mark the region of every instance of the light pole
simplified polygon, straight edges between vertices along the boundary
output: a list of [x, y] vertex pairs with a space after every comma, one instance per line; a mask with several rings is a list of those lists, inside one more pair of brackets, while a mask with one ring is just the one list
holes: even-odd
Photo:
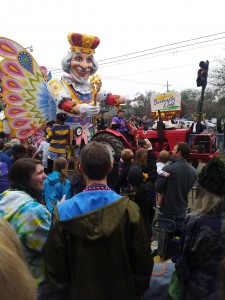
[[30, 47], [26, 47], [24, 48], [29, 50], [29, 52], [33, 52], [34, 48], [33, 50], [32, 44]]

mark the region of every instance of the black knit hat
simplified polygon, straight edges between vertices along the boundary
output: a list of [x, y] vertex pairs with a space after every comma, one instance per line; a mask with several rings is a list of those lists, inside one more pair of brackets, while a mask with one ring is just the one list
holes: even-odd
[[200, 185], [204, 187], [207, 190], [213, 193], [220, 195], [224, 194], [225, 196], [225, 166], [223, 162], [217, 157], [215, 157], [210, 160], [202, 169], [198, 177], [198, 181]]
[[58, 113], [56, 116], [56, 118], [58, 121], [64, 123], [62, 122], [66, 122], [65, 121], [68, 117], [69, 116], [65, 113]]
[[129, 171], [127, 177], [129, 184], [131, 184], [133, 186], [138, 186], [142, 183], [143, 183], [144, 178], [143, 176], [143, 172], [141, 168], [139, 166], [135, 165], [136, 166], [132, 166]]

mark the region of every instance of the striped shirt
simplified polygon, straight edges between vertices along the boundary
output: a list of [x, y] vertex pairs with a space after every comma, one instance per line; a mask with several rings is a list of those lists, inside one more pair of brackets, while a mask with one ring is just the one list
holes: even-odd
[[69, 131], [70, 129], [69, 125], [63, 125], [57, 124], [53, 126], [51, 130], [50, 135], [51, 138], [49, 151], [56, 153], [63, 154], [67, 153], [66, 152], [64, 147], [68, 145], [69, 134]]

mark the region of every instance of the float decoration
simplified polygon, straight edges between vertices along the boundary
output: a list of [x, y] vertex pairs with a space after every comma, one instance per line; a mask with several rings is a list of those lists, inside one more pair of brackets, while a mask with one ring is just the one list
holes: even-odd
[[[91, 75], [90, 78], [90, 83], [93, 96], [94, 100], [94, 106], [98, 105], [97, 104], [97, 95], [101, 88], [102, 84], [100, 76], [96, 74], [97, 75]], [[94, 119], [94, 125], [97, 121], [97, 119], [95, 116]]]
[[0, 73], [6, 74], [2, 79], [2, 86], [4, 91], [3, 96], [3, 100], [6, 105], [5, 110], [5, 115], [9, 121], [9, 126], [13, 132], [15, 137], [21, 139], [26, 139], [33, 135], [35, 129], [41, 129], [46, 121], [50, 120], [55, 118], [56, 111], [56, 107], [53, 99], [48, 91], [46, 82], [43, 73], [36, 61], [28, 51], [16, 42], [4, 37], [0, 37], [0, 56], [3, 58], [0, 62]]

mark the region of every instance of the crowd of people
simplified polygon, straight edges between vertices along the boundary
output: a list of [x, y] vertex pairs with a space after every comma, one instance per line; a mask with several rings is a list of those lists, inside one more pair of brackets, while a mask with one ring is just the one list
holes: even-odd
[[[164, 150], [156, 158], [150, 141], [146, 138], [142, 145], [135, 153], [129, 148], [115, 154], [113, 163], [108, 148], [104, 144], [88, 140], [89, 121], [87, 116], [96, 117], [100, 111], [100, 107], [113, 106], [119, 108], [108, 126], [121, 133], [129, 140], [128, 124], [133, 129], [142, 126], [145, 132], [154, 124], [145, 116], [141, 118], [136, 115], [130, 116], [129, 120], [124, 120], [124, 111], [119, 105], [129, 104], [138, 99], [138, 95], [134, 97], [118, 95], [98, 90], [99, 80], [88, 80], [99, 69], [93, 54], [101, 41], [98, 37], [74, 32], [67, 35], [70, 50], [62, 61], [62, 69], [66, 74], [60, 79], [52, 79], [47, 83], [33, 80], [32, 88], [38, 91], [42, 88], [50, 97], [41, 97], [46, 93], [39, 93], [33, 104], [35, 109], [28, 113], [35, 119], [37, 115], [50, 120], [50, 116], [57, 111], [56, 120], [46, 124], [45, 135], [40, 144], [24, 143], [14, 137], [9, 143], [4, 132], [0, 132], [0, 274], [1, 279], [0, 294], [2, 299], [74, 300], [104, 299], [138, 300], [145, 299], [145, 293], [149, 288], [154, 265], [153, 254], [150, 246], [155, 237], [153, 222], [158, 217], [160, 230], [164, 232], [171, 231], [171, 222], [176, 225], [174, 232], [180, 237], [180, 247], [174, 259], [175, 265], [170, 284], [166, 298], [188, 300], [201, 299], [216, 300], [220, 297], [225, 298], [224, 284], [225, 270], [225, 164], [218, 158], [212, 159], [202, 170], [197, 178], [196, 171], [188, 162], [190, 151], [190, 145], [184, 142], [175, 144], [172, 154]], [[82, 149], [79, 155], [78, 173], [71, 178], [67, 177], [69, 147], [75, 142]], [[198, 207], [188, 215], [188, 196], [190, 189], [198, 181]], [[203, 125], [196, 119], [190, 127], [191, 136], [204, 130]], [[3, 47], [4, 52], [19, 49], [18, 44], [6, 38], [7, 47]], [[73, 135], [72, 140], [70, 126], [66, 124], [67, 117], [72, 118], [74, 125], [73, 131], [82, 129], [81, 135]], [[102, 112], [97, 118], [97, 130], [102, 130], [107, 127]], [[6, 63], [1, 65], [2, 72], [13, 78], [13, 73]], [[16, 79], [21, 90], [27, 88], [25, 75], [22, 80]], [[16, 122], [17, 127], [11, 122], [12, 129], [19, 135], [18, 126], [23, 126], [23, 122]], [[27, 103], [21, 97], [21, 107], [27, 108]], [[171, 123], [175, 129], [175, 116], [171, 116]], [[12, 107], [7, 100], [6, 112]], [[29, 56], [33, 64], [37, 63]], [[74, 116], [78, 117], [75, 125]], [[20, 58], [19, 52], [14, 56]], [[7, 84], [13, 90], [13, 85]]]
[[[67, 163], [65, 148], [68, 142], [69, 128], [64, 123], [65, 114], [59, 113], [56, 123], [46, 129], [46, 137], [38, 147], [32, 144], [24, 146], [18, 139], [12, 139], [10, 149], [4, 139], [0, 139], [0, 159], [7, 171], [0, 176], [1, 187], [0, 204], [0, 222], [10, 224], [13, 240], [16, 235], [19, 254], [15, 254], [14, 246], [10, 245], [10, 254], [7, 259], [7, 264], [16, 259], [15, 265], [21, 265], [24, 275], [18, 274], [24, 282], [24, 293], [33, 299], [141, 299], [149, 288], [154, 261], [150, 246], [155, 237], [153, 222], [157, 217], [161, 230], [171, 230], [171, 219], [176, 225], [176, 235], [180, 236], [180, 249], [175, 258], [175, 267], [172, 280], [176, 274], [176, 283], [183, 287], [181, 298], [168, 290], [168, 299], [218, 299], [224, 292], [224, 287], [225, 225], [225, 170], [224, 163], [218, 158], [211, 159], [197, 177], [196, 171], [188, 162], [190, 151], [190, 144], [177, 142], [171, 154], [163, 149], [156, 158], [149, 140], [145, 139], [143, 145], [135, 153], [130, 149], [123, 149], [120, 155], [114, 155], [113, 165], [107, 148], [100, 143], [90, 142], [84, 146], [80, 154], [78, 168], [80, 172], [72, 178], [67, 178]], [[188, 215], [188, 196], [190, 189], [198, 181], [198, 207]], [[0, 250], [4, 259], [5, 244], [1, 243]], [[6, 265], [2, 264], [0, 272], [6, 273]], [[52, 161], [52, 171], [48, 166], [49, 156]], [[6, 235], [7, 228], [0, 226], [0, 236], [2, 229]]]

